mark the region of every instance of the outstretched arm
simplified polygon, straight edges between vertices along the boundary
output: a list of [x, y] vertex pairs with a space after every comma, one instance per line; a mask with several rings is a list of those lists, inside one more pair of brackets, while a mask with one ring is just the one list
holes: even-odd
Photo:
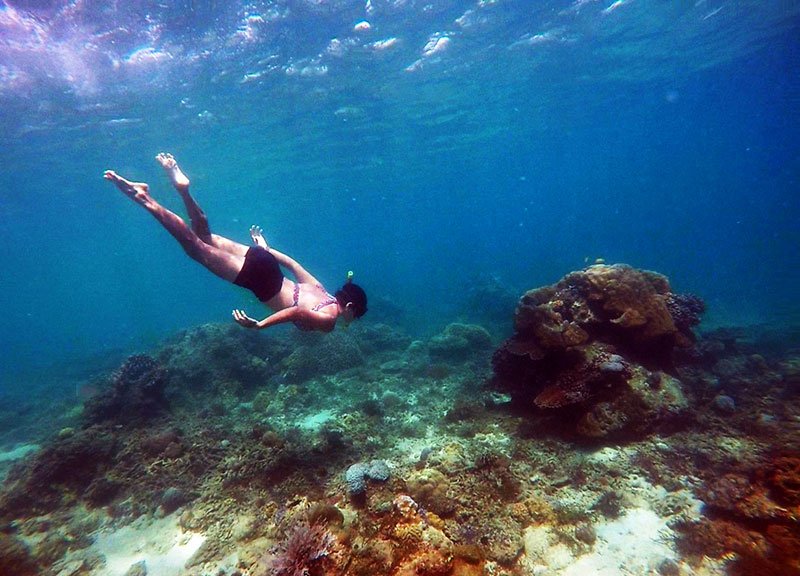
[[305, 283], [319, 284], [318, 280], [314, 277], [296, 261], [290, 257], [278, 251], [273, 248], [269, 248], [270, 253], [275, 257], [279, 264], [290, 270], [298, 282]]
[[242, 310], [234, 310], [232, 314], [235, 321], [243, 327], [255, 329], [262, 329], [279, 324], [289, 322], [301, 322], [306, 325], [322, 331], [328, 332], [332, 331], [335, 326], [335, 319], [327, 315], [317, 312], [296, 307], [290, 307], [276, 312], [262, 320], [258, 321], [250, 317]]

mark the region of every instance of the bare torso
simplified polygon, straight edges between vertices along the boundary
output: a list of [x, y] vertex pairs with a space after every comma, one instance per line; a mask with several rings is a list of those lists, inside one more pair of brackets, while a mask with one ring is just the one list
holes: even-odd
[[295, 320], [294, 324], [302, 330], [319, 330], [327, 332], [333, 330], [339, 314], [339, 307], [335, 301], [331, 301], [331, 296], [320, 284], [308, 282], [296, 282], [284, 277], [280, 292], [266, 303], [275, 312], [295, 306], [295, 290], [298, 289], [296, 305], [298, 309], [309, 312], [300, 320]]

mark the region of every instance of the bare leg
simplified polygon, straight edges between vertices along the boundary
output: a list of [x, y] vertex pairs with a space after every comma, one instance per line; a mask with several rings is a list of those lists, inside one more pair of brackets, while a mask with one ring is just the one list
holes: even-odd
[[189, 193], [189, 189], [190, 181], [182, 171], [174, 158], [171, 154], [162, 152], [156, 156], [156, 160], [161, 164], [174, 187], [179, 193], [183, 200], [191, 221], [192, 229], [199, 238], [207, 244], [211, 244], [211, 234], [206, 215]]
[[172, 154], [163, 152], [156, 155], [156, 160], [161, 164], [174, 187], [180, 195], [183, 201], [190, 219], [193, 231], [203, 242], [237, 256], [245, 256], [249, 247], [221, 236], [211, 233], [207, 217], [189, 192], [190, 179], [183, 173]]
[[230, 253], [202, 241], [200, 237], [185, 224], [184, 220], [159, 204], [150, 196], [147, 183], [130, 182], [109, 169], [104, 174], [104, 178], [115, 184], [117, 188], [151, 213], [162, 225], [181, 245], [189, 256], [207, 268], [211, 272], [224, 279], [233, 282], [241, 270], [245, 258]]

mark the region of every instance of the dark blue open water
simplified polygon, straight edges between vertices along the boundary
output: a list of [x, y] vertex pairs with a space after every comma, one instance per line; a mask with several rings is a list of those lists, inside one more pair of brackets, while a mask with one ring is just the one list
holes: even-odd
[[226, 322], [234, 306], [261, 314], [255, 299], [217, 279], [188, 259], [165, 231], [100, 177], [107, 167], [150, 184], [155, 197], [177, 211], [181, 205], [152, 157], [161, 150], [173, 152], [193, 181], [193, 191], [209, 215], [215, 231], [245, 241], [250, 223], [260, 224], [275, 247], [290, 253], [326, 283], [335, 286], [351, 268], [377, 308], [388, 299], [405, 313], [410, 330], [427, 334], [463, 314], [469, 285], [481, 274], [495, 275], [517, 292], [552, 282], [598, 257], [663, 272], [678, 292], [696, 292], [710, 304], [704, 324], [799, 323], [800, 174], [800, 3], [787, 1], [473, 1], [415, 0], [226, 2], [110, 2], [0, 1], [0, 311], [0, 386], [6, 391], [25, 386], [31, 375], [51, 366], [79, 366], [151, 346], [176, 330], [205, 322]]

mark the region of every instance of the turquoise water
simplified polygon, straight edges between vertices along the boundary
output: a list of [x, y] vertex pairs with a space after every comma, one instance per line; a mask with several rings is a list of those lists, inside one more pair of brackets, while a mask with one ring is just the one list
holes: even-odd
[[105, 168], [150, 184], [155, 197], [177, 211], [181, 204], [152, 158], [163, 149], [177, 156], [216, 232], [245, 242], [250, 224], [262, 225], [271, 244], [295, 257], [332, 289], [351, 268], [370, 294], [371, 312], [364, 322], [397, 318], [411, 333], [430, 334], [455, 318], [470, 317], [469, 288], [482, 274], [497, 277], [515, 293], [552, 282], [600, 257], [668, 274], [677, 292], [697, 292], [710, 305], [704, 324], [795, 324], [800, 320], [799, 211], [800, 4], [789, 2], [643, 2], [403, 1], [299, 1], [246, 3], [196, 2], [1, 2], [0, 9], [0, 206], [1, 270], [0, 385], [5, 392], [26, 386], [27, 376], [45, 369], [65, 372], [148, 348], [178, 330], [206, 322], [226, 322], [235, 306], [261, 315], [256, 299], [207, 273], [188, 258], [155, 221], [101, 178]]

